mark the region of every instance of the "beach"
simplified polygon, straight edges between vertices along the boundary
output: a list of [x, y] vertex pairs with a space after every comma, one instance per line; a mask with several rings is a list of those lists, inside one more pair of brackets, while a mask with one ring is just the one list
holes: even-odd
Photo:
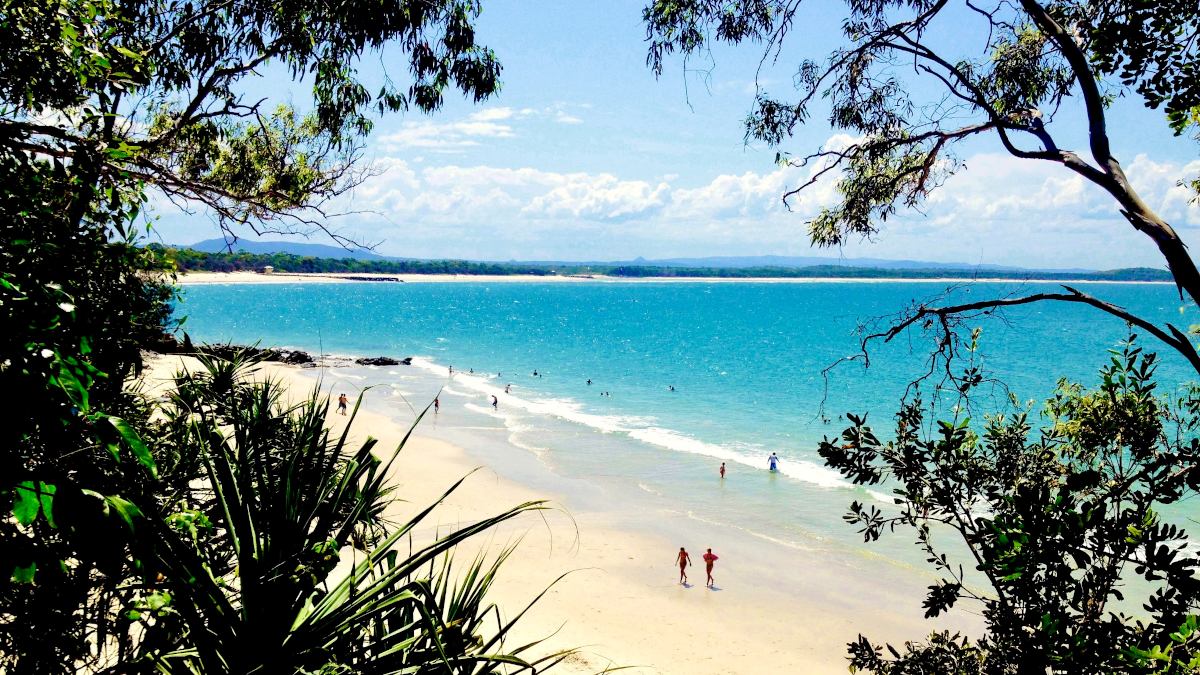
[[897, 283], [931, 284], [988, 283], [1036, 283], [1081, 285], [1092, 284], [1171, 285], [1170, 281], [1125, 281], [1065, 280], [968, 278], [956, 277], [923, 278], [795, 277], [622, 277], [599, 275], [520, 275], [397, 274], [355, 273], [306, 273], [274, 272], [267, 274], [251, 271], [220, 272], [194, 271], [179, 274], [177, 281], [180, 285], [233, 284], [338, 284], [367, 282], [382, 283], [574, 283], [723, 283], [820, 284], [832, 282], [862, 284]]
[[[854, 485], [824, 465], [815, 448], [846, 425], [842, 412], [865, 413], [886, 438], [899, 397], [925, 367], [919, 336], [873, 351], [871, 368], [843, 368], [822, 379], [821, 370], [855, 349], [861, 317], [883, 316], [939, 289], [919, 284], [799, 283], [502, 283], [472, 279], [473, 283], [199, 284], [185, 287], [178, 309], [194, 342], [226, 342], [308, 350], [323, 367], [261, 367], [288, 382], [293, 392], [309, 392], [320, 379], [324, 394], [363, 396], [364, 410], [353, 431], [393, 444], [437, 395], [441, 412], [425, 416], [394, 475], [406, 509], [422, 507], [462, 475], [476, 471], [421, 532], [473, 521], [531, 499], [548, 499], [554, 508], [506, 526], [483, 544], [495, 551], [519, 538], [522, 544], [503, 569], [495, 600], [511, 616], [562, 574], [568, 573], [521, 622], [520, 640], [554, 634], [547, 648], [583, 647], [566, 672], [596, 672], [613, 664], [644, 673], [846, 673], [846, 644], [859, 636], [900, 645], [945, 628], [980, 635], [981, 621], [968, 601], [937, 621], [924, 620], [921, 602], [935, 578], [910, 533], [902, 528], [868, 544], [842, 517], [852, 501], [893, 509], [890, 487]], [[1032, 306], [981, 325], [984, 354], [997, 377], [1030, 402], [1051, 392], [1059, 375], [1091, 383], [1109, 348], [1129, 335], [1119, 322], [1099, 322], [1082, 308], [1061, 309], [1052, 334], [1027, 328], [1045, 319]], [[1144, 315], [1179, 321], [1178, 300], [1168, 286], [1111, 284], [1105, 296]], [[689, 587], [681, 587], [673, 560], [682, 545], [693, 557]], [[718, 557], [715, 590], [707, 590], [700, 556], [710, 547]], [[354, 365], [355, 356], [411, 357], [411, 365]], [[958, 292], [1001, 296], [1013, 286], [977, 284]], [[1005, 389], [980, 402], [980, 413], [1008, 404]], [[969, 554], [946, 541], [943, 550], [970, 570]], [[1170, 379], [1188, 364], [1165, 359], [1160, 374]], [[781, 470], [768, 473], [765, 459], [776, 451]]]
[[[926, 580], [901, 573], [852, 577], [817, 553], [775, 551], [722, 534], [720, 528], [688, 527], [688, 541], [667, 538], [648, 521], [652, 513], [630, 513], [624, 504], [576, 498], [579, 485], [551, 479], [558, 491], [531, 487], [512, 480], [506, 463], [448, 442], [445, 406], [438, 419], [421, 422], [392, 473], [398, 496], [391, 515], [399, 519], [429, 504], [457, 479], [470, 474], [463, 486], [441, 505], [415, 536], [431, 537], [439, 530], [465, 524], [528, 500], [549, 499], [552, 510], [527, 515], [474, 543], [494, 553], [507, 544], [520, 543], [503, 568], [493, 598], [506, 616], [513, 616], [546, 587], [555, 584], [519, 624], [510, 644], [547, 637], [544, 652], [571, 647], [581, 648], [556, 672], [591, 673], [626, 665], [635, 673], [846, 673], [845, 644], [862, 632], [877, 640], [919, 639], [939, 624], [922, 620], [919, 593]], [[352, 439], [378, 438], [380, 450], [396, 446], [407, 430], [382, 404], [383, 391], [369, 390], [352, 428]], [[282, 379], [293, 398], [307, 394], [320, 384], [325, 395], [338, 380], [331, 369], [262, 364], [255, 376]], [[152, 393], [160, 389], [183, 362], [180, 357], [155, 357], [145, 377]], [[679, 585], [673, 560], [680, 545], [686, 545], [693, 558], [688, 587]], [[705, 588], [702, 553], [710, 545], [720, 557], [715, 569], [715, 589]], [[975, 619], [963, 614], [946, 625], [969, 626]], [[335, 431], [350, 418], [330, 414]], [[515, 461], [525, 451], [514, 447], [507, 458]]]

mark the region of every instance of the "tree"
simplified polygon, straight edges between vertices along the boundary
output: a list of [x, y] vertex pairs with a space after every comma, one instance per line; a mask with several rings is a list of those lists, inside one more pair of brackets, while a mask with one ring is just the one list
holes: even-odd
[[[896, 514], [855, 502], [848, 517], [870, 541], [893, 528], [910, 528], [943, 580], [930, 588], [924, 606], [933, 617], [965, 598], [981, 602], [988, 634], [976, 642], [943, 632], [890, 654], [863, 638], [850, 646], [851, 667], [882, 673], [1196, 672], [1200, 599], [1193, 557], [1181, 551], [1187, 534], [1161, 519], [1156, 509], [1197, 491], [1197, 395], [1193, 386], [1180, 402], [1163, 402], [1153, 392], [1154, 359], [1127, 345], [1105, 370], [1096, 392], [1065, 383], [1047, 405], [1048, 426], [1036, 431], [1026, 412], [989, 418], [979, 429], [956, 407], [954, 417], [929, 427], [920, 398], [902, 401], [893, 440], [881, 440], [861, 416], [850, 416], [852, 426], [819, 446], [823, 459], [855, 482], [894, 487]], [[824, 99], [830, 125], [858, 139], [845, 148], [777, 156], [784, 165], [813, 167], [812, 178], [786, 193], [784, 201], [825, 176], [837, 177], [838, 201], [807, 223], [813, 244], [834, 247], [855, 236], [871, 238], [898, 209], [917, 207], [960, 167], [953, 149], [970, 138], [991, 135], [1015, 158], [1059, 164], [1109, 194], [1126, 222], [1155, 242], [1182, 293], [1200, 303], [1200, 273], [1179, 234], [1150, 208], [1131, 185], [1111, 145], [1106, 111], [1114, 98], [1128, 93], [1165, 110], [1165, 120], [1178, 135], [1197, 124], [1200, 101], [1200, 12], [1194, 2], [1095, 2], [1021, 0], [1016, 2], [849, 0], [842, 25], [847, 43], [822, 61], [804, 60], [795, 71], [796, 97], [787, 101], [759, 91], [746, 122], [746, 137], [780, 147]], [[1200, 370], [1200, 359], [1189, 337], [1173, 325], [1157, 325], [1100, 299], [1067, 287], [1064, 291], [949, 305], [941, 300], [913, 303], [879, 330], [864, 330], [858, 360], [869, 363], [868, 347], [918, 327], [934, 334], [930, 375], [940, 373], [967, 402], [984, 375], [971, 365], [958, 372], [951, 362], [976, 348], [975, 319], [1007, 307], [1043, 301], [1087, 304], [1153, 336]], [[695, 55], [715, 43], [762, 42], [764, 63], [778, 60], [789, 37], [804, 26], [799, 0], [653, 0], [645, 9], [650, 65], [658, 74], [671, 54]], [[1067, 115], [1088, 129], [1088, 147], [1081, 152], [1062, 147], [1055, 136]], [[1134, 619], [1115, 607], [1136, 575], [1148, 586], [1141, 615]], [[945, 532], [967, 545], [968, 560], [961, 564], [936, 543]]]
[[531, 671], [554, 664], [566, 651], [528, 660], [521, 655], [538, 643], [506, 649], [505, 635], [521, 613], [503, 619], [486, 595], [508, 550], [467, 561], [464, 570], [454, 570], [453, 553], [458, 544], [519, 515], [545, 507], [542, 502], [528, 502], [423, 542], [414, 530], [465, 478], [407, 522], [389, 523], [389, 471], [404, 446], [381, 450], [371, 438], [355, 449], [348, 444], [349, 428], [333, 437], [327, 425], [328, 399], [315, 393], [298, 404], [285, 405], [286, 393], [278, 382], [250, 379], [257, 360], [240, 352], [230, 360], [202, 357], [200, 370], [179, 372], [169, 402], [161, 406], [161, 421], [149, 423], [162, 486], [152, 499], [129, 511], [128, 527], [142, 533], [141, 582], [115, 589], [108, 616], [95, 619], [112, 627], [98, 648], [102, 660], [115, 663], [112, 672], [151, 667], [162, 673], [346, 672], [365, 673], [422, 672], [475, 673]]
[[[813, 244], [834, 247], [854, 236], [870, 238], [897, 209], [918, 207], [947, 177], [961, 168], [952, 151], [959, 143], [984, 134], [994, 136], [1013, 157], [1061, 165], [1109, 194], [1126, 222], [1155, 242], [1181, 291], [1200, 302], [1200, 273], [1179, 234], [1150, 208], [1130, 183], [1110, 142], [1106, 110], [1113, 99], [1131, 90], [1152, 107], [1164, 106], [1167, 121], [1178, 134], [1196, 123], [1200, 100], [1196, 63], [1200, 52], [1200, 10], [1184, 0], [1089, 3], [1076, 1], [962, 2], [927, 0], [917, 2], [849, 0], [843, 24], [847, 44], [831, 53], [823, 63], [806, 59], [795, 69], [796, 97], [787, 101], [760, 90], [746, 122], [746, 137], [781, 146], [809, 117], [821, 98], [829, 105], [828, 124], [859, 139], [843, 149], [824, 149], [798, 156], [781, 151], [779, 161], [792, 166], [815, 165], [812, 179], [788, 191], [784, 201], [827, 175], [837, 175], [838, 204], [823, 210], [807, 224]], [[804, 24], [797, 0], [653, 0], [644, 11], [649, 46], [648, 64], [658, 74], [671, 54], [693, 55], [716, 43], [762, 42], [764, 63], [778, 58], [787, 39]], [[1054, 135], [1066, 115], [1087, 126], [1089, 143], [1084, 153], [1061, 147]], [[1172, 325], [1158, 330], [1175, 338], [1167, 343], [1195, 365], [1200, 363], [1189, 340]], [[1109, 308], [1074, 292], [1040, 300], [1085, 302], [1107, 312]], [[950, 322], [932, 322], [940, 344], [954, 343]], [[977, 42], [962, 39], [977, 34]]]
[[[163, 489], [145, 432], [151, 410], [126, 384], [142, 365], [138, 347], [170, 326], [169, 265], [139, 243], [140, 208], [150, 189], [212, 214], [230, 237], [239, 230], [303, 232], [322, 230], [340, 240], [323, 219], [328, 202], [363, 178], [357, 150], [375, 115], [412, 108], [432, 112], [453, 88], [478, 101], [498, 91], [500, 67], [490, 49], [476, 43], [473, 23], [480, 10], [474, 0], [386, 0], [370, 3], [235, 0], [210, 2], [109, 0], [53, 0], [0, 2], [0, 302], [3, 306], [0, 348], [0, 389], [9, 394], [7, 409], [22, 411], [4, 426], [0, 466], [0, 614], [18, 619], [0, 622], [0, 668], [13, 673], [69, 672], [98, 666], [96, 650], [114, 626], [108, 604], [123, 587], [143, 577], [147, 540], [128, 531], [134, 514], [153, 504]], [[256, 78], [276, 76], [305, 83], [313, 94], [290, 104], [254, 97]], [[371, 54], [400, 61], [377, 84], [357, 75], [357, 63]]]
[[[890, 660], [882, 658], [882, 649], [862, 637], [849, 648], [853, 667], [879, 673], [925, 672], [915, 667], [921, 663], [937, 672], [964, 672], [945, 664], [970, 662], [979, 673], [1179, 673], [1200, 671], [1200, 581], [1186, 532], [1163, 519], [1160, 509], [1200, 493], [1200, 389], [1191, 386], [1176, 401], [1159, 397], [1153, 378], [1157, 358], [1135, 346], [1131, 338], [1101, 372], [1100, 385], [1093, 391], [1064, 381], [1046, 404], [1047, 425], [1036, 431], [1027, 411], [989, 417], [981, 433], [974, 432], [967, 417], [940, 421], [929, 434], [920, 400], [908, 402], [896, 416], [895, 440], [881, 441], [862, 416], [848, 416], [852, 424], [839, 438], [823, 440], [818, 451], [828, 464], [857, 484], [890, 485], [898, 508], [891, 512], [855, 501], [846, 517], [870, 542], [897, 528], [910, 531], [942, 579], [930, 586], [924, 603], [927, 617], [938, 616], [963, 600], [980, 604], [988, 633], [975, 644], [940, 633]], [[975, 577], [945, 553], [945, 532], [966, 544]]]
[[[417, 2], [394, 0], [343, 5], [297, 0], [246, 0], [198, 3], [180, 0], [130, 1], [63, 0], [55, 2], [9, 2], [3, 7], [4, 45], [0, 52], [0, 151], [68, 159], [82, 187], [128, 187], [143, 183], [185, 203], [198, 203], [211, 211], [230, 235], [237, 224], [259, 232], [322, 229], [338, 240], [321, 218], [327, 201], [359, 182], [365, 173], [355, 164], [361, 137], [372, 129], [372, 115], [410, 109], [436, 111], [451, 87], [478, 101], [498, 91], [500, 66], [492, 51], [476, 43], [473, 22], [481, 7], [472, 0]], [[312, 85], [305, 111], [255, 95], [253, 83], [267, 75], [285, 76]], [[406, 75], [386, 67], [377, 86], [358, 77], [357, 62], [373, 53], [406, 59]]]

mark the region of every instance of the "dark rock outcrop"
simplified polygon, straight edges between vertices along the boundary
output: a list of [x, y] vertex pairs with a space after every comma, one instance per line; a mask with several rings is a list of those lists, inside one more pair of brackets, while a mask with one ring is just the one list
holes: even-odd
[[407, 357], [403, 359], [399, 360], [390, 357], [382, 356], [377, 357], [366, 357], [355, 359], [355, 363], [359, 365], [383, 366], [402, 365], [411, 365], [411, 357]]
[[299, 365], [314, 363], [315, 359], [309, 353], [299, 350], [290, 350], [237, 345], [231, 343], [194, 345], [186, 332], [182, 341], [166, 333], [153, 343], [144, 346], [148, 350], [165, 354], [203, 354], [228, 359], [238, 354], [253, 356], [265, 361]]

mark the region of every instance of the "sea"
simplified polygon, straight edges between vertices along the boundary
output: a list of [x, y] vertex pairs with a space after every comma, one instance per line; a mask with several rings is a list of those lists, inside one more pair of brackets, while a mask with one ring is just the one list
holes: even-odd
[[[962, 351], [953, 368], [977, 367], [987, 379], [967, 408], [929, 360], [935, 337], [918, 325], [886, 342], [877, 339], [863, 358], [860, 341], [918, 303], [963, 302], [1062, 290], [1058, 285], [1026, 282], [807, 281], [803, 282], [597, 282], [494, 282], [207, 284], [185, 286], [175, 311], [193, 340], [297, 348], [324, 355], [412, 357], [412, 366], [350, 366], [322, 369], [323, 385], [334, 393], [363, 394], [372, 407], [408, 425], [438, 396], [441, 410], [427, 413], [416, 432], [448, 439], [500, 474], [556, 495], [569, 510], [608, 511], [626, 525], [657, 523], [661, 534], [764, 546], [783, 560], [789, 550], [830, 560], [921, 570], [924, 557], [905, 532], [868, 545], [842, 518], [852, 500], [886, 506], [893, 501], [886, 486], [854, 486], [824, 465], [816, 451], [821, 438], [840, 435], [849, 414], [860, 415], [886, 438], [903, 397], [919, 394], [944, 419], [970, 417], [977, 425], [986, 415], [1026, 407], [1036, 416], [1061, 377], [1092, 385], [1131, 330], [1124, 322], [1086, 306], [1045, 302], [974, 317], [963, 327], [978, 329], [976, 351]], [[1172, 285], [1089, 283], [1078, 288], [1145, 318], [1186, 328], [1200, 320]], [[1157, 381], [1166, 396], [1196, 377], [1182, 358], [1140, 335], [1141, 346], [1162, 352]], [[1173, 519], [1183, 523], [1200, 515], [1194, 501], [1177, 506]], [[780, 459], [778, 473], [767, 472], [767, 457], [774, 452]], [[717, 477], [722, 461], [728, 469], [724, 481]]]

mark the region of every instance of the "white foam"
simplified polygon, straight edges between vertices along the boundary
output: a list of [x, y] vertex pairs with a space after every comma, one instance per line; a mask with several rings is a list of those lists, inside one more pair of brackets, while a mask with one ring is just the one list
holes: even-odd
[[467, 403], [463, 406], [469, 410], [495, 418], [504, 420], [504, 416], [497, 411], [495, 411], [489, 406], [479, 405], [472, 403]]
[[[635, 440], [664, 449], [709, 457], [766, 471], [768, 448], [754, 444], [720, 444], [703, 441], [671, 429], [653, 426], [653, 418], [599, 414], [585, 411], [581, 403], [572, 399], [540, 398], [504, 392], [504, 382], [491, 375], [456, 372], [451, 379], [456, 386], [445, 385], [442, 392], [459, 397], [477, 399], [481, 393], [490, 404], [490, 396], [496, 396], [500, 402], [499, 411], [493, 411], [487, 403], [480, 405], [467, 404], [466, 408], [504, 420], [511, 431], [517, 423], [516, 412], [547, 416], [582, 425], [606, 434], [625, 433]], [[851, 484], [843, 479], [836, 471], [815, 463], [781, 456], [779, 474], [823, 488], [851, 488]], [[446, 374], [448, 369], [425, 357], [413, 357], [412, 365], [433, 374]], [[891, 499], [882, 495], [871, 495], [886, 503], [891, 503]]]
[[[759, 446], [749, 445], [734, 447], [702, 441], [673, 430], [654, 427], [630, 430], [629, 435], [634, 439], [671, 450], [706, 456], [762, 470], [766, 470], [766, 451]], [[779, 461], [779, 473], [802, 481], [829, 488], [850, 486], [835, 471], [808, 461], [784, 458]]]

